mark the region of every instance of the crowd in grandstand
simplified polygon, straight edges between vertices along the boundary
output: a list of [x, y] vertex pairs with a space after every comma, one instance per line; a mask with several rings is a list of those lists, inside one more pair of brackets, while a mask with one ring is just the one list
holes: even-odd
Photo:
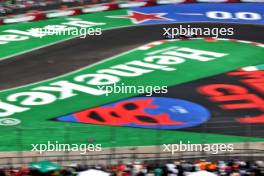
[[97, 166], [89, 167], [85, 165], [78, 165], [69, 167], [64, 167], [58, 171], [54, 171], [46, 173], [41, 173], [35, 170], [31, 170], [27, 168], [13, 169], [15, 168], [4, 168], [0, 170], [0, 176], [63, 176], [72, 176], [76, 175], [80, 172], [91, 169], [95, 169], [109, 173], [113, 176], [186, 176], [190, 175], [195, 172], [200, 171], [205, 171], [221, 176], [264, 176], [264, 161], [249, 162], [237, 160], [225, 161], [210, 162], [203, 160], [198, 160], [193, 162], [181, 161], [162, 163], [158, 164], [154, 162], [148, 163], [141, 163], [137, 162], [124, 164], [125, 163], [120, 162], [116, 165], [104, 167], [105, 166]]

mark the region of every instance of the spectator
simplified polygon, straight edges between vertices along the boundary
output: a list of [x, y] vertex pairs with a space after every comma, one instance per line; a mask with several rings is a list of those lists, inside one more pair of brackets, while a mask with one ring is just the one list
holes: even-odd
[[163, 172], [162, 167], [161, 169], [160, 165], [156, 165], [155, 169], [154, 170], [154, 176], [162, 176]]
[[[263, 171], [264, 167], [263, 161], [251, 162], [232, 160], [227, 162], [223, 161], [213, 162], [202, 160], [198, 160], [194, 162], [182, 161], [170, 162], [163, 164], [156, 164], [140, 163], [138, 162], [125, 164], [120, 160], [117, 165], [103, 167], [105, 166], [98, 165], [94, 167], [89, 167], [91, 168], [111, 173], [114, 176], [177, 176], [186, 176], [191, 173], [201, 170], [206, 170], [210, 172], [214, 173], [220, 176], [262, 176], [264, 175]], [[43, 174], [38, 171], [34, 170], [30, 170], [27, 168], [4, 168], [0, 169], [0, 176], [70, 176], [77, 175], [73, 173], [84, 171], [90, 168], [86, 165], [76, 165], [78, 166], [67, 168], [62, 168], [61, 170], [47, 173]]]

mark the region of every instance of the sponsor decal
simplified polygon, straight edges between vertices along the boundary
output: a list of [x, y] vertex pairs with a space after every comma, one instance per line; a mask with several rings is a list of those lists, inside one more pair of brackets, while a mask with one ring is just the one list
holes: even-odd
[[149, 21], [163, 21], [172, 20], [173, 22], [173, 19], [163, 17], [168, 13], [155, 13], [149, 14], [151, 13], [145, 13], [133, 11], [127, 11], [128, 15], [118, 16], [107, 16], [110, 18], [121, 18], [130, 19], [134, 24], [138, 24], [143, 23]]
[[211, 118], [206, 121], [202, 126], [196, 126], [185, 128], [182, 130], [196, 132], [202, 132], [233, 135], [244, 136], [249, 135], [248, 133], [249, 127], [250, 129], [250, 136], [263, 137], [262, 131], [264, 126], [264, 101], [263, 97], [264, 91], [264, 70], [249, 71], [245, 71], [242, 69], [215, 76], [210, 77], [179, 85], [168, 87], [168, 93], [164, 96], [166, 97], [182, 99], [196, 103], [206, 108], [211, 114]]
[[[101, 97], [104, 102], [106, 100], [101, 96], [110, 94], [109, 95], [110, 100], [114, 93], [110, 93], [102, 88], [105, 86], [114, 84], [116, 85], [124, 83], [125, 80], [130, 81], [134, 78], [139, 78], [143, 79], [149, 75], [152, 81], [157, 81], [161, 84], [165, 84], [162, 81], [161, 74], [165, 75], [171, 75], [170, 79], [166, 76], [167, 82], [166, 84], [171, 84], [175, 78], [173, 75], [177, 75], [181, 69], [185, 65], [192, 63], [199, 68], [199, 64], [212, 62], [212, 63], [217, 64], [216, 60], [221, 62], [226, 57], [228, 63], [231, 52], [227, 53], [227, 49], [223, 52], [205, 50], [196, 48], [197, 42], [191, 41], [176, 41], [170, 40], [166, 42], [157, 42], [146, 49], [142, 50], [142, 46], [128, 54], [125, 54], [116, 59], [123, 61], [119, 64], [110, 64], [109, 66], [89, 72], [81, 74], [76, 74], [69, 79], [61, 79], [57, 81], [53, 81], [46, 85], [34, 86], [29, 90], [25, 91], [17, 91], [0, 98], [0, 117], [5, 118], [35, 109], [38, 106], [42, 106], [51, 105], [58, 102], [66, 101], [79, 96], [85, 101], [84, 95], [89, 95], [94, 98]], [[226, 40], [210, 43], [209, 46], [223, 42], [236, 46], [237, 41], [230, 40]], [[203, 43], [208, 43], [202, 39], [196, 39], [194, 40]], [[125, 58], [129, 57], [134, 58], [142, 58], [137, 60], [133, 59], [129, 61]], [[136, 93], [122, 95], [125, 96], [129, 96], [136, 95]], [[194, 42], [194, 47], [188, 47], [190, 43]], [[149, 84], [147, 80], [142, 86], [146, 86]], [[181, 43], [185, 46], [176, 45]], [[154, 49], [157, 47], [161, 48], [158, 50]], [[198, 75], [202, 72], [199, 69], [199, 74], [195, 73]], [[206, 74], [211, 72], [206, 70]], [[262, 48], [257, 46], [253, 47]], [[254, 45], [258, 45], [255, 42]], [[131, 84], [125, 84], [129, 86]]]
[[152, 97], [137, 97], [115, 102], [102, 106], [96, 107], [55, 118], [56, 121], [63, 122], [85, 123], [89, 124], [119, 126], [157, 129], [162, 130], [175, 129], [179, 129], [188, 131], [216, 133], [234, 135], [245, 136], [249, 123], [251, 126], [251, 136], [261, 136], [262, 134], [258, 132], [263, 129], [264, 121], [264, 101], [263, 97], [264, 91], [264, 70], [250, 71], [240, 70], [233, 71], [215, 76], [179, 85], [169, 87], [168, 92], [161, 97], [155, 97], [159, 94], [156, 94]]
[[[70, 80], [65, 80], [55, 81], [45, 86], [37, 86], [28, 91], [18, 92], [8, 95], [5, 100], [1, 99], [0, 102], [0, 117], [6, 117], [21, 113], [32, 109], [36, 106], [48, 105], [59, 101], [66, 100], [78, 95], [77, 91], [95, 97], [105, 95], [110, 93], [108, 91], [103, 89], [103, 86], [121, 83], [123, 78], [143, 77], [146, 75], [159, 71], [164, 72], [172, 72], [178, 70], [174, 66], [185, 64], [185, 62], [208, 62], [230, 55], [227, 53], [215, 52], [195, 49], [187, 47], [180, 47], [174, 46], [173, 48], [169, 47], [164, 50], [157, 55], [155, 54], [145, 55], [140, 54], [143, 59], [137, 60], [125, 61], [121, 64], [112, 65], [103, 69], [99, 69], [92, 73], [80, 74], [74, 77]], [[173, 41], [169, 42], [173, 44]], [[138, 52], [142, 52], [140, 49]], [[83, 85], [84, 82], [87, 85]]]
[[[116, 94], [112, 93], [107, 96], [105, 91], [99, 87], [106, 86], [117, 85], [150, 86], [164, 86], [177, 87], [177, 89], [168, 92], [164, 98], [170, 98], [179, 103], [179, 101], [187, 101], [191, 107], [196, 105], [209, 110], [212, 115], [192, 116], [190, 121], [184, 121], [182, 116], [177, 116], [169, 111], [159, 114], [155, 112], [155, 108], [147, 108], [142, 112], [157, 121], [159, 120], [159, 115], [168, 117], [162, 121], [163, 125], [152, 126], [143, 121], [140, 125], [139, 120], [127, 121], [128, 123], [118, 124], [118, 126], [131, 126], [140, 128], [120, 128], [124, 133], [119, 135], [129, 136], [129, 140], [133, 141], [135, 131], [145, 130], [147, 134], [155, 135], [153, 127], [158, 128], [188, 130], [192, 130], [195, 132], [201, 132], [201, 129], [195, 131], [196, 128], [215, 118], [219, 108], [218, 106], [213, 106], [217, 111], [211, 110], [210, 104], [214, 104], [208, 101], [206, 96], [197, 92], [192, 96], [192, 90], [195, 86], [186, 87], [180, 88], [181, 84], [216, 75], [250, 65], [254, 65], [262, 63], [262, 57], [264, 52], [263, 45], [244, 41], [243, 42], [224, 39], [213, 40], [215, 42], [207, 42], [207, 40], [197, 38], [192, 40], [171, 40], [159, 42], [155, 42], [108, 59], [101, 62], [65, 75], [38, 83], [25, 86], [0, 92], [0, 120], [5, 122], [1, 124], [0, 132], [4, 134], [0, 139], [4, 144], [11, 140], [16, 140], [16, 136], [11, 134], [19, 127], [23, 133], [23, 139], [28, 142], [35, 143], [39, 141], [48, 139], [49, 136], [39, 135], [46, 132], [48, 127], [52, 130], [56, 130], [51, 137], [55, 140], [59, 140], [65, 138], [65, 132], [64, 123], [50, 120], [68, 114], [88, 109], [131, 98], [139, 95], [138, 93], [126, 94]], [[103, 125], [94, 125], [78, 123], [67, 123], [68, 128], [75, 129], [67, 131], [67, 135], [74, 136], [76, 140], [82, 141], [87, 140], [87, 135], [80, 135], [80, 132], [92, 135], [95, 139], [105, 140], [104, 133], [95, 133], [95, 131], [101, 131], [113, 129]], [[168, 139], [174, 138], [178, 138], [178, 132], [171, 132]], [[34, 134], [34, 130], [25, 130], [36, 127], [38, 132]], [[155, 139], [150, 139], [150, 145], [155, 143]], [[241, 138], [237, 139], [232, 137], [232, 141], [240, 141]], [[230, 119], [230, 111], [228, 111], [226, 118]], [[164, 134], [170, 130], [159, 130]], [[201, 139], [198, 133], [194, 139]], [[150, 105], [156, 104], [157, 98], [156, 101], [151, 101]], [[109, 124], [116, 125], [107, 118]], [[226, 140], [221, 138], [221, 142], [231, 139], [227, 137]], [[195, 95], [200, 95], [199, 99], [195, 99]], [[5, 144], [2, 148], [9, 150]], [[243, 117], [235, 115], [235, 119]], [[126, 122], [127, 118], [122, 118], [123, 122]], [[205, 99], [208, 104], [200, 101]], [[154, 95], [156, 98], [164, 95]], [[146, 130], [142, 127], [153, 129]], [[161, 103], [157, 107], [162, 108]], [[206, 80], [205, 84], [211, 83]], [[235, 124], [240, 122], [234, 120]]]
[[[237, 121], [241, 123], [260, 124], [264, 124], [264, 101], [263, 97], [264, 93], [264, 71], [247, 71], [240, 70], [228, 73], [228, 76], [235, 77], [243, 84], [241, 85], [232, 83], [226, 84], [222, 83], [212, 84], [205, 85], [198, 88], [199, 92], [200, 92], [208, 97], [210, 101], [217, 103], [219, 107], [224, 110], [234, 111], [235, 112], [240, 110], [245, 113], [244, 117], [235, 118]], [[251, 115], [247, 114], [251, 110], [256, 111], [258, 115]]]
[[179, 23], [180, 22], [184, 23], [191, 22], [220, 22], [224, 23], [255, 24], [264, 24], [263, 12], [264, 4], [252, 4], [254, 3], [248, 4], [227, 4], [221, 3], [217, 4], [211, 3], [205, 3], [203, 4], [182, 4], [170, 5], [156, 6], [144, 8], [136, 8], [132, 9], [133, 11], [145, 13], [145, 14], [150, 13], [167, 13], [164, 17], [169, 18], [174, 20], [172, 21], [146, 21], [139, 24], [145, 24], [166, 23], [175, 22]]
[[158, 97], [138, 97], [129, 99], [115, 103], [113, 103], [100, 107], [93, 108], [57, 118], [58, 121], [71, 122], [87, 123], [91, 124], [104, 125], [124, 126], [133, 127], [147, 128], [162, 129], [178, 129], [200, 125], [202, 123], [206, 122], [210, 116], [210, 114], [207, 109], [195, 103], [179, 99], [172, 98]]

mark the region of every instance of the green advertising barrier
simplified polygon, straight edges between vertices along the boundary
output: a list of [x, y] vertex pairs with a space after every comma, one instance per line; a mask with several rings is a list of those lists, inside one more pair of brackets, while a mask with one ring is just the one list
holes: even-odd
[[[121, 85], [132, 86], [170, 86], [226, 72], [250, 65], [257, 65], [263, 63], [263, 57], [264, 52], [263, 45], [242, 41], [222, 39], [209, 42], [203, 39], [196, 39], [194, 40], [182, 40], [160, 41], [149, 44], [111, 58], [68, 74], [42, 82], [0, 92], [0, 123], [1, 127], [0, 150], [31, 150], [31, 144], [47, 143], [47, 141], [58, 141], [68, 143], [87, 143], [87, 139], [92, 138], [94, 142], [102, 144], [103, 147], [116, 146], [120, 146], [143, 145], [141, 141], [144, 139], [144, 145], [152, 145], [175, 142], [175, 140], [185, 140], [191, 136], [193, 143], [201, 143], [201, 134], [197, 133], [160, 130], [159, 134], [162, 140], [156, 141], [157, 130], [145, 129], [138, 129], [126, 127], [114, 127], [95, 125], [67, 123], [58, 122], [51, 120], [57, 117], [89, 108], [99, 106], [119, 100], [137, 95], [144, 92], [133, 93], [127, 94], [108, 92], [105, 86]], [[207, 138], [208, 142], [237, 142], [249, 139], [242, 137], [207, 134]], [[256, 141], [263, 140], [258, 138], [251, 138], [250, 140]], [[14, 141], [21, 141], [20, 145], [14, 145]]]

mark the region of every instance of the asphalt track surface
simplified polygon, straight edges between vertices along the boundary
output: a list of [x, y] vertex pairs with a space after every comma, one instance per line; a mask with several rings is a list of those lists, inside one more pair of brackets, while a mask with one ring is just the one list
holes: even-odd
[[[40, 49], [21, 55], [17, 56], [1, 61], [0, 62], [0, 90], [11, 88], [40, 81], [62, 75], [105, 59], [153, 41], [164, 39], [163, 34], [163, 27], [179, 27], [180, 23], [178, 24], [169, 24], [123, 28], [106, 31], [104, 31], [102, 36], [90, 36], [84, 39], [76, 38], [65, 42]], [[230, 27], [234, 28], [234, 35], [227, 38], [233, 38], [243, 40], [255, 41], [264, 43], [264, 36], [263, 34], [264, 26], [256, 25], [226, 24], [200, 23], [192, 23], [191, 27], [213, 28]]]

